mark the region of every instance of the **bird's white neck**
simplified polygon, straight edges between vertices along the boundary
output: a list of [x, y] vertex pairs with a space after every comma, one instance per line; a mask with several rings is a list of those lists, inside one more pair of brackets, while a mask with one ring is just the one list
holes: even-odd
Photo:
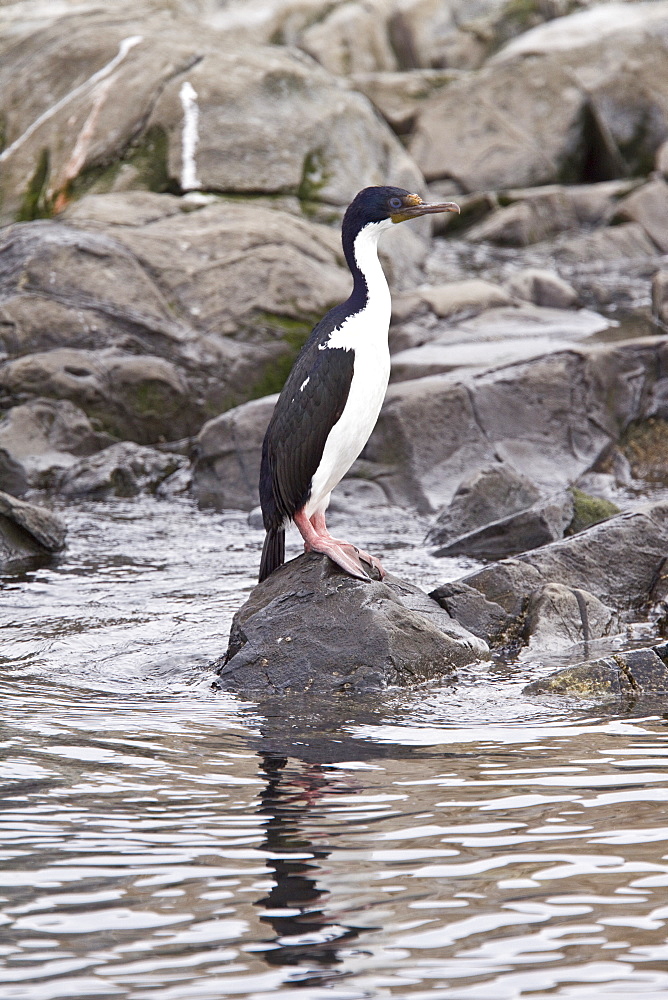
[[390, 220], [383, 220], [382, 222], [370, 223], [359, 232], [354, 240], [353, 251], [356, 265], [364, 279], [366, 286], [367, 302], [365, 308], [370, 308], [374, 315], [381, 316], [386, 312], [388, 324], [391, 310], [391, 302], [389, 289], [383, 269], [378, 256], [378, 239], [384, 230], [390, 228], [392, 224]]

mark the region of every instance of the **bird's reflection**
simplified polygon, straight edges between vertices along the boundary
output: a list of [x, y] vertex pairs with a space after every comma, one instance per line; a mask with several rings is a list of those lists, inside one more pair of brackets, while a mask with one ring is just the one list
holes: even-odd
[[327, 890], [318, 886], [319, 867], [332, 851], [328, 847], [315, 844], [306, 832], [307, 822], [323, 794], [332, 792], [336, 783], [323, 770], [320, 764], [310, 765], [297, 771], [288, 768], [288, 758], [264, 752], [261, 756], [261, 771], [267, 780], [261, 796], [260, 812], [266, 816], [264, 847], [270, 855], [268, 866], [273, 869], [274, 884], [268, 894], [256, 903], [263, 911], [259, 919], [272, 927], [275, 936], [268, 941], [264, 957], [269, 964], [276, 966], [303, 966], [305, 975], [300, 981], [303, 986], [312, 978], [321, 982], [340, 960], [338, 954], [342, 944], [356, 938], [358, 933], [354, 928], [340, 924], [326, 913]]

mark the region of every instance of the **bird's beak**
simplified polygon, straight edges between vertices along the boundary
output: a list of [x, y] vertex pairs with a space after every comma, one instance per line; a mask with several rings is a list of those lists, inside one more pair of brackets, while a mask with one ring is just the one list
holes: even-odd
[[416, 195], [411, 197], [415, 200], [407, 204], [399, 211], [395, 214], [391, 215], [392, 222], [397, 223], [405, 221], [429, 214], [451, 212], [459, 214], [460, 210], [459, 206], [453, 202], [447, 202], [436, 204], [429, 204], [425, 203]]

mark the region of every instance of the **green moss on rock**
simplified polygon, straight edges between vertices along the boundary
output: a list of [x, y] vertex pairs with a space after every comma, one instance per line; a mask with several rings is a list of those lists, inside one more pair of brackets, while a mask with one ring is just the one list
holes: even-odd
[[38, 164], [25, 192], [17, 218], [18, 222], [32, 221], [39, 218], [49, 218], [53, 213], [53, 207], [46, 195], [46, 188], [50, 170], [50, 157], [48, 149], [44, 149], [40, 155]]
[[260, 376], [253, 384], [246, 398], [253, 399], [280, 392], [300, 351], [310, 334], [313, 324], [311, 319], [297, 319], [268, 312], [262, 312], [255, 315], [256, 321], [280, 339], [284, 346], [284, 350], [265, 365]]
[[320, 200], [320, 193], [330, 179], [330, 173], [326, 168], [325, 156], [322, 149], [316, 149], [307, 153], [304, 159], [301, 180], [296, 194], [302, 205], [302, 210], [306, 215], [310, 214], [309, 204]]
[[565, 532], [566, 535], [573, 535], [593, 525], [609, 518], [621, 512], [620, 508], [612, 502], [600, 497], [594, 497], [573, 486], [570, 491], [573, 498], [574, 510], [574, 517]]

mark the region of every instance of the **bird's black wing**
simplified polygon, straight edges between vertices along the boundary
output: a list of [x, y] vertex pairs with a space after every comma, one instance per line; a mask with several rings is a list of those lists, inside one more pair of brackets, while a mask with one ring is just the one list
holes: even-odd
[[293, 368], [276, 405], [265, 439], [261, 483], [261, 497], [266, 526], [272, 505], [282, 521], [293, 516], [309, 498], [312, 477], [318, 468], [328, 435], [340, 417], [347, 401], [353, 375], [354, 351], [327, 347], [322, 342], [311, 340], [304, 348]]

